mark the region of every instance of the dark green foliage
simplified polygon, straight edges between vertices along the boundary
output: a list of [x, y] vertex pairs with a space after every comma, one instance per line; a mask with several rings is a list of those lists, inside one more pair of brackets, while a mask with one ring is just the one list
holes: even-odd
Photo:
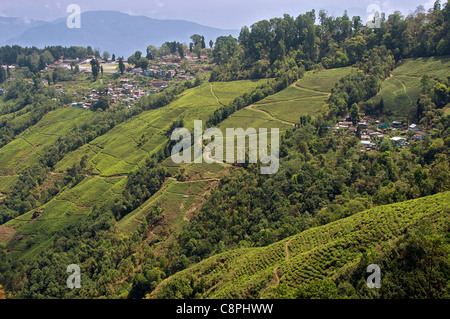
[[99, 63], [97, 59], [93, 59], [90, 61], [92, 72], [92, 74], [94, 78], [94, 82], [96, 80], [98, 76], [100, 71], [100, 67]]
[[125, 64], [123, 62], [123, 57], [121, 57], [118, 59], [119, 63], [119, 70], [122, 75], [124, 74], [125, 70]]
[[[365, 253], [357, 265], [350, 270], [343, 272], [337, 279], [334, 285], [340, 288], [339, 298], [370, 298], [393, 299], [447, 299], [450, 295], [449, 278], [450, 264], [448, 260], [450, 256], [449, 244], [450, 240], [448, 231], [444, 234], [438, 232], [431, 224], [424, 221], [421, 225], [409, 230], [406, 235], [392, 245], [384, 245], [382, 252], [370, 251]], [[379, 264], [381, 271], [381, 288], [374, 290], [367, 288], [366, 283], [367, 274], [366, 269], [368, 264]], [[318, 294], [317, 287], [308, 286], [307, 290], [312, 290]], [[298, 298], [304, 294], [299, 290]]]
[[[366, 74], [370, 74], [379, 79], [389, 76], [389, 67], [380, 60], [391, 55], [398, 61], [405, 58], [450, 54], [450, 40], [448, 28], [450, 21], [450, 6], [446, 5], [443, 9], [428, 13], [417, 10], [406, 18], [398, 11], [381, 20], [381, 27], [374, 30], [363, 28], [360, 17], [349, 18], [346, 13], [341, 17], [328, 16], [323, 9], [318, 14], [320, 24], [316, 24], [316, 14], [315, 10], [301, 14], [295, 18], [286, 14], [281, 18], [260, 21], [248, 27], [243, 27], [238, 38], [220, 37], [216, 40], [213, 56], [217, 64], [211, 76], [211, 81], [223, 81], [234, 79], [273, 77], [276, 73], [276, 62], [293, 58], [298, 65], [303, 64], [308, 71], [315, 66], [333, 68], [358, 64]], [[382, 48], [384, 54], [377, 54], [378, 48]]]
[[417, 145], [411, 152], [407, 151], [394, 150], [390, 144], [384, 143], [379, 153], [360, 153], [359, 139], [339, 137], [328, 131], [324, 133], [320, 130], [323, 124], [320, 120], [313, 120], [310, 125], [305, 119], [298, 129], [289, 133], [281, 142], [286, 153], [280, 164], [280, 172], [270, 176], [261, 176], [257, 167], [250, 164], [247, 168], [221, 180], [220, 186], [213, 192], [198, 214], [191, 222], [179, 239], [182, 248], [181, 252], [195, 261], [242, 245], [265, 246], [316, 225], [323, 225], [348, 216], [376, 205], [383, 205], [438, 193], [450, 189], [448, 169], [448, 151], [443, 142], [423, 143]]

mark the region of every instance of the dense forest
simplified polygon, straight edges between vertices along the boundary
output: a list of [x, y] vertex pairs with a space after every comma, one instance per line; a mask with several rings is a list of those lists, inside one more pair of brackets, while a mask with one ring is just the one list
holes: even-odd
[[[404, 148], [397, 147], [387, 138], [381, 141], [378, 152], [361, 152], [359, 139], [330, 129], [340, 117], [350, 114], [352, 120], [357, 121], [361, 113], [383, 115], [383, 107], [366, 102], [379, 92], [382, 83], [402, 59], [410, 58], [450, 55], [450, 4], [441, 5], [439, 0], [428, 13], [420, 8], [405, 18], [399, 11], [381, 19], [381, 28], [373, 30], [365, 27], [360, 17], [331, 17], [324, 11], [310, 11], [295, 18], [290, 16], [261, 21], [242, 29], [238, 38], [219, 37], [212, 52], [213, 67], [209, 82], [267, 78], [266, 83], [220, 107], [207, 121], [206, 127], [218, 125], [236, 112], [286, 88], [304, 76], [307, 71], [353, 66], [359, 70], [336, 82], [327, 101], [327, 110], [316, 115], [292, 119], [295, 125], [282, 136], [280, 154], [280, 171], [272, 176], [259, 175], [259, 164], [245, 164], [224, 175], [165, 254], [157, 254], [145, 236], [163, 219], [161, 206], [155, 204], [137, 230], [126, 236], [117, 232], [116, 223], [135, 210], [160, 190], [167, 178], [173, 177], [162, 163], [169, 157], [172, 143], [166, 133], [167, 142], [138, 169], [127, 175], [126, 185], [120, 199], [107, 199], [93, 209], [88, 217], [47, 237], [36, 236], [35, 245], [41, 239], [46, 249], [24, 262], [10, 253], [14, 248], [0, 243], [0, 288], [18, 298], [142, 298], [153, 291], [162, 280], [211, 256], [241, 247], [263, 247], [312, 228], [334, 222], [371, 208], [428, 196], [450, 190], [449, 158], [450, 144], [450, 116], [441, 111], [450, 101], [450, 77], [435, 79], [422, 75], [422, 90], [414, 120], [433, 129], [423, 140]], [[386, 278], [396, 278], [404, 284], [402, 290], [391, 287], [371, 296], [362, 288], [367, 255], [352, 269], [338, 274], [335, 280], [327, 279], [300, 287], [294, 297], [301, 298], [449, 298], [448, 232], [445, 236], [424, 225], [410, 230], [392, 246], [369, 257], [388, 269]], [[198, 78], [141, 99], [132, 109], [95, 109], [86, 123], [72, 129], [45, 150], [38, 164], [24, 171], [0, 205], [0, 226], [50, 201], [65, 188], [72, 188], [90, 175], [84, 158], [60, 175], [50, 188], [42, 184], [64, 156], [143, 112], [168, 106], [184, 92], [200, 85], [202, 81]], [[42, 119], [45, 114], [71, 101], [56, 100], [54, 88], [42, 86], [39, 70], [59, 56], [82, 59], [97, 53], [90, 48], [48, 47], [44, 49], [13, 47], [0, 47], [0, 64], [16, 64], [19, 68], [13, 72], [18, 80], [5, 84], [7, 93], [3, 101], [2, 115], [12, 114], [16, 117], [29, 114], [24, 121], [12, 121], [8, 118], [0, 118], [0, 148]], [[64, 285], [66, 264], [82, 264], [83, 290], [68, 290]], [[428, 278], [426, 264], [432, 248], [437, 265], [432, 279]], [[174, 51], [181, 50], [177, 43], [168, 44]], [[408, 281], [412, 273], [420, 275], [416, 281]], [[79, 75], [67, 71], [59, 77]], [[168, 297], [178, 297], [175, 287]], [[7, 77], [6, 71], [2, 70], [3, 82]], [[173, 128], [181, 124], [174, 121]], [[151, 57], [151, 47], [146, 54]]]
[[440, 1], [436, 1], [433, 10], [427, 13], [422, 7], [417, 8], [415, 12], [405, 17], [398, 11], [386, 17], [382, 15], [379, 28], [371, 29], [365, 27], [360, 17], [356, 16], [351, 19], [346, 13], [341, 17], [328, 16], [326, 10], [321, 10], [318, 14], [313, 10], [297, 17], [286, 15], [282, 18], [259, 21], [251, 26], [242, 28], [238, 40], [231, 37], [221, 37], [217, 39], [213, 57], [217, 65], [211, 76], [211, 81], [250, 78], [270, 77], [276, 75], [283, 66], [283, 61], [293, 64], [302, 65], [308, 70], [319, 64], [326, 68], [332, 68], [352, 65], [360, 63], [371, 70], [371, 74], [377, 75], [383, 73], [376, 61], [366, 62], [373, 49], [380, 47], [390, 51], [396, 61], [406, 58], [425, 56], [450, 55], [450, 41], [449, 32], [450, 10], [447, 5], [442, 8]]

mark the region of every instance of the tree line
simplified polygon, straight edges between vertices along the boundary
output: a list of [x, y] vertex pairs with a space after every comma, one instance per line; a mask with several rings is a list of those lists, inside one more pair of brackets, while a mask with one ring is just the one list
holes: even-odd
[[224, 36], [217, 39], [213, 53], [213, 57], [217, 65], [212, 75], [211, 81], [265, 77], [272, 77], [277, 72], [276, 61], [282, 61], [286, 59], [294, 59], [297, 64], [302, 63], [307, 71], [318, 67], [331, 68], [349, 66], [362, 61], [377, 47], [391, 52], [396, 61], [407, 58], [446, 55], [450, 54], [450, 7], [448, 3], [443, 7], [438, 0], [430, 12], [426, 12], [421, 5], [412, 13], [405, 17], [398, 10], [387, 17], [381, 15], [380, 28], [372, 29], [364, 26], [359, 15], [351, 18], [346, 13], [341, 17], [329, 16], [325, 10], [321, 10], [317, 15], [314, 9], [295, 18], [286, 14], [281, 18], [260, 21], [248, 27], [243, 27], [237, 39], [230, 36]]

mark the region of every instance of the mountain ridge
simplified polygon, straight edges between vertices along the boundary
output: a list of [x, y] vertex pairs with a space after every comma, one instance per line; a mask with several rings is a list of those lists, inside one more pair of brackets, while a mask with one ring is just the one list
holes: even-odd
[[163, 20], [155, 19], [144, 16], [132, 16], [121, 12], [104, 10], [106, 11], [89, 11], [81, 14], [81, 28], [69, 29], [66, 24], [66, 19], [62, 18], [49, 22], [44, 22], [39, 25], [27, 29], [19, 35], [2, 41], [1, 45], [14, 45], [43, 47], [52, 45], [73, 46], [90, 46], [121, 56], [127, 57], [137, 50], [144, 51], [148, 45], [160, 46], [167, 41], [177, 41], [183, 43], [189, 43], [191, 35], [196, 33], [205, 36], [206, 42], [215, 41], [218, 36], [229, 35], [237, 36], [239, 30], [228, 30], [211, 27], [192, 22], [181, 20]]

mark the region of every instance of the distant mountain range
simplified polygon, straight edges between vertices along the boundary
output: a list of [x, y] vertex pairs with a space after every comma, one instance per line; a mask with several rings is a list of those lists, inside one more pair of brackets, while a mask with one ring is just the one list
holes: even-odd
[[66, 19], [59, 19], [52, 22], [38, 21], [25, 21], [19, 18], [8, 18], [0, 17], [0, 45], [8, 45], [35, 46], [41, 48], [51, 45], [72, 46], [88, 46], [120, 56], [128, 57], [137, 50], [144, 52], [148, 45], [160, 46], [167, 41], [176, 41], [187, 44], [191, 41], [190, 36], [196, 33], [205, 36], [206, 44], [211, 40], [215, 41], [218, 36], [229, 35], [238, 36], [239, 30], [227, 30], [210, 27], [191, 22], [180, 20], [158, 20], [143, 16], [131, 16], [124, 13], [113, 11], [93, 11], [81, 13], [81, 29], [71, 29], [67, 27]]
[[0, 17], [0, 46], [5, 42], [5, 40], [20, 36], [25, 31], [41, 25], [48, 22], [42, 21], [37, 21], [20, 18], [10, 17]]

